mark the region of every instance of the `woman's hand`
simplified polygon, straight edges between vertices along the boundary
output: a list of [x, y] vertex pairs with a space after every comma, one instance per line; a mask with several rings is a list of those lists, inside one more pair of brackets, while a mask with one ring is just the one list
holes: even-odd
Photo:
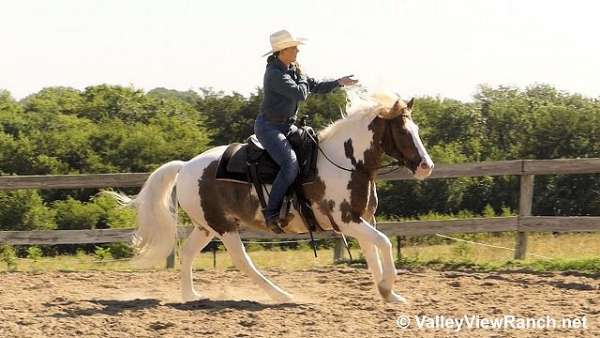
[[295, 71], [296, 73], [299, 77], [303, 77], [305, 76], [304, 72], [302, 68], [298, 62], [294, 62]]
[[338, 84], [341, 86], [345, 86], [354, 85], [358, 83], [359, 81], [355, 79], [350, 79], [355, 75], [348, 75], [337, 80]]

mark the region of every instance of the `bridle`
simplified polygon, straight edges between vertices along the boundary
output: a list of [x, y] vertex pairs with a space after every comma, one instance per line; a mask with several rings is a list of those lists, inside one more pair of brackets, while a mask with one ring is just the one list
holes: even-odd
[[[327, 161], [339, 169], [344, 171], [351, 172], [364, 172], [364, 170], [357, 169], [352, 169], [346, 168], [336, 163], [330, 159], [310, 133], [308, 134], [312, 141], [317, 147], [320, 152], [325, 158]], [[394, 168], [381, 174], [386, 175], [401, 169], [405, 162], [397, 160], [387, 164], [373, 168], [371, 169], [376, 170], [387, 168]], [[386, 129], [389, 128], [389, 120], [386, 120]], [[407, 116], [405, 113], [398, 116]], [[396, 149], [400, 154], [402, 153]]]

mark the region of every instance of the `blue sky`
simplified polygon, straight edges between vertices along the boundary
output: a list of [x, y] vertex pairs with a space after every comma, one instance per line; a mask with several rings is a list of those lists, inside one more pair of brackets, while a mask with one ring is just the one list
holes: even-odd
[[406, 97], [418, 95], [437, 95], [464, 100], [469, 100], [479, 84], [524, 86], [536, 83], [548, 83], [560, 89], [600, 98], [600, 25], [596, 17], [600, 10], [600, 3], [595, 1], [424, 0], [320, 1], [208, 1], [174, 0], [167, 1], [109, 0], [98, 1], [86, 0], [20, 1], [0, 1], [0, 31], [3, 47], [0, 51], [0, 88], [8, 90], [18, 99], [48, 86], [69, 86], [82, 89], [86, 86], [103, 83], [128, 85], [149, 90], [158, 86], [182, 90], [204, 87], [247, 94], [261, 85], [265, 59], [260, 56], [269, 50], [269, 33], [283, 28], [310, 40], [301, 49], [299, 60], [310, 75], [319, 78], [335, 78], [354, 73], [367, 87], [389, 89]]

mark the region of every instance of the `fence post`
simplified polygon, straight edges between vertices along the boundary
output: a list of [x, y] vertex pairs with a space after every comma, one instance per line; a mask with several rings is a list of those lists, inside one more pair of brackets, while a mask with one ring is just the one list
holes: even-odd
[[175, 250], [173, 250], [169, 256], [167, 258], [167, 269], [173, 269], [175, 264]]
[[212, 245], [211, 252], [212, 250], [213, 262], [213, 270], [217, 270], [216, 269], [217, 260], [216, 262], [217, 245], [218, 245], [217, 242], [213, 242]]
[[[520, 185], [519, 208], [519, 216], [531, 216], [532, 212], [533, 195], [534, 185], [534, 175], [524, 175], [520, 177]], [[516, 237], [516, 243], [514, 259], [520, 260], [525, 259], [527, 247], [527, 232], [517, 232]]]
[[402, 254], [401, 250], [402, 242], [402, 236], [398, 236], [396, 237], [397, 241], [397, 261], [401, 261], [402, 259]]
[[342, 238], [339, 238], [335, 240], [335, 245], [333, 249], [334, 251], [334, 255], [333, 262], [334, 264], [339, 262], [345, 259], [345, 256], [346, 250], [344, 242]]

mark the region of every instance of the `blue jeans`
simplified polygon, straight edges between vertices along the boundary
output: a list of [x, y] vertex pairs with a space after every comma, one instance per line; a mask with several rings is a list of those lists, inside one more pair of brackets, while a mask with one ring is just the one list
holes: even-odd
[[280, 167], [280, 169], [273, 183], [266, 209], [264, 211], [265, 217], [270, 218], [278, 216], [282, 205], [283, 199], [289, 187], [295, 180], [299, 171], [299, 167], [296, 155], [286, 137], [289, 132], [297, 127], [284, 123], [275, 123], [268, 121], [261, 115], [255, 120], [254, 131], [258, 139], [272, 158]]

